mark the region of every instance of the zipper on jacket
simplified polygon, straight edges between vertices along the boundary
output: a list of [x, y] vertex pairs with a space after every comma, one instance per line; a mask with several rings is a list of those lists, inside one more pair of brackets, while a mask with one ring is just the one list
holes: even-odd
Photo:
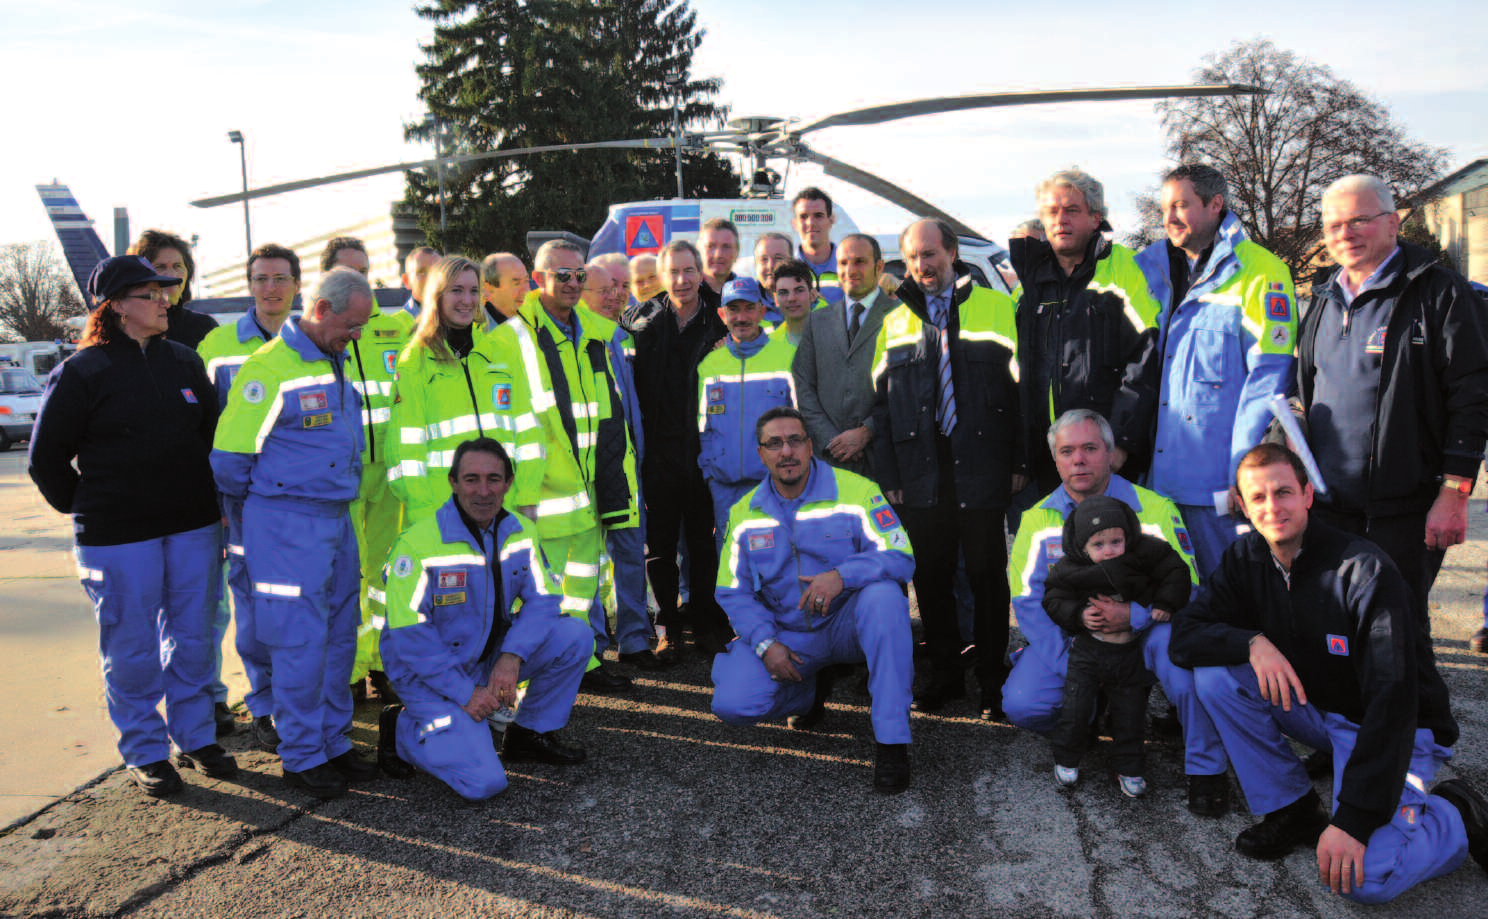
[[478, 436], [483, 437], [484, 435], [479, 409], [470, 374], [468, 368], [468, 355], [464, 358], [460, 358], [460, 363], [467, 385], [467, 390], [470, 397], [473, 414], [477, 424], [477, 428]]
[[[741, 447], [746, 443], [744, 439], [745, 433], [745, 392], [746, 360], [742, 353], [739, 359], [740, 369], [739, 389], [740, 401], [739, 412], [740, 438], [738, 442]], [[740, 482], [744, 480], [744, 453], [742, 449], [740, 451], [738, 472], [735, 481]]]
[[362, 391], [363, 401], [363, 414], [362, 419], [369, 452], [369, 462], [376, 463], [376, 454], [375, 439], [372, 432], [371, 401], [367, 390], [368, 384], [357, 340], [353, 339], [351, 343], [352, 352], [356, 362], [357, 371], [363, 385]]

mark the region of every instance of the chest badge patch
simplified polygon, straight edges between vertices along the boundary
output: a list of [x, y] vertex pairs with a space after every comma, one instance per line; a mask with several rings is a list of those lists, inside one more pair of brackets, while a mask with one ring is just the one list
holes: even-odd
[[332, 422], [332, 413], [328, 412], [309, 414], [302, 416], [302, 429], [310, 429], [329, 426]]
[[759, 551], [773, 548], [775, 544], [773, 532], [749, 533], [747, 540], [747, 546], [750, 551]]
[[1062, 537], [1055, 537], [1048, 540], [1045, 544], [1045, 554], [1047, 566], [1050, 570], [1059, 561], [1063, 558], [1064, 554], [1062, 548]]
[[433, 603], [437, 607], [456, 605], [465, 603], [467, 598], [466, 592], [461, 591], [444, 594], [436, 594], [433, 599]]
[[492, 392], [492, 400], [496, 410], [507, 411], [511, 409], [511, 384], [507, 383], [498, 383], [493, 385]]
[[386, 373], [391, 375], [395, 374], [396, 363], [398, 352], [395, 350], [388, 350], [383, 352], [383, 363]]
[[1366, 342], [1364, 349], [1365, 354], [1378, 355], [1383, 354], [1387, 329], [1383, 326], [1376, 329], [1369, 337]]
[[328, 406], [328, 398], [325, 390], [315, 390], [301, 393], [298, 398], [301, 412], [317, 412], [324, 411]]
[[189, 388], [183, 388], [181, 391], [183, 397], [186, 402], [190, 404], [198, 404], [198, 400], [193, 390]]
[[443, 571], [439, 573], [437, 585], [438, 589], [463, 589], [466, 585], [466, 571], [462, 570]]
[[394, 338], [398, 337], [400, 333], [398, 329], [384, 328], [386, 329], [378, 329], [374, 330], [374, 338]]
[[1329, 654], [1337, 656], [1348, 656], [1349, 652], [1348, 647], [1348, 640], [1347, 636], [1334, 634], [1327, 634], [1327, 645]]
[[724, 392], [722, 387], [709, 387], [707, 391], [708, 403], [720, 403], [724, 401]]

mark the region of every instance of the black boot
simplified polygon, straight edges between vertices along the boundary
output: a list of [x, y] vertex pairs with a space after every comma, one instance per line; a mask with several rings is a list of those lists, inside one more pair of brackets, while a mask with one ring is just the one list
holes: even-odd
[[1315, 790], [1310, 789], [1302, 798], [1278, 810], [1267, 814], [1263, 820], [1241, 832], [1236, 838], [1235, 847], [1240, 854], [1256, 859], [1271, 860], [1282, 858], [1301, 845], [1314, 845], [1328, 824], [1329, 817]]
[[825, 704], [838, 680], [852, 671], [852, 664], [833, 664], [822, 668], [815, 676], [816, 681], [814, 698], [811, 706], [806, 712], [788, 717], [787, 724], [792, 730], [809, 731], [816, 729], [825, 719]]
[[397, 753], [396, 742], [396, 730], [398, 718], [405, 706], [399, 704], [393, 704], [384, 707], [379, 717], [379, 734], [377, 750], [377, 764], [383, 773], [394, 779], [405, 780], [413, 777], [416, 771], [414, 767], [400, 758]]
[[908, 744], [886, 744], [878, 743], [873, 786], [875, 791], [887, 794], [898, 794], [909, 787], [911, 773]]

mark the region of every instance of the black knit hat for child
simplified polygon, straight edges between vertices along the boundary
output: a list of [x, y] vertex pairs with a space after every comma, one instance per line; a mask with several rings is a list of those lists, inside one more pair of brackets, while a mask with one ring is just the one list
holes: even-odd
[[1140, 532], [1140, 524], [1131, 508], [1120, 500], [1104, 495], [1088, 497], [1077, 505], [1066, 520], [1064, 528], [1063, 547], [1066, 555], [1076, 555], [1085, 559], [1084, 547], [1097, 532], [1112, 528], [1120, 528], [1124, 530], [1128, 544], [1133, 543]]

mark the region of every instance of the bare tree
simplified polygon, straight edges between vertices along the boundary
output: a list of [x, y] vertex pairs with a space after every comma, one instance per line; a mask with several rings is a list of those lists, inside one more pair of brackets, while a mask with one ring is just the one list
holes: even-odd
[[7, 334], [22, 341], [42, 341], [68, 337], [68, 332], [62, 323], [65, 319], [82, 314], [84, 307], [72, 277], [56, 257], [49, 242], [0, 246], [0, 335]]
[[[1382, 178], [1400, 199], [1425, 188], [1443, 173], [1448, 151], [1409, 139], [1384, 106], [1326, 67], [1311, 62], [1262, 38], [1236, 43], [1221, 54], [1210, 54], [1194, 76], [1199, 83], [1244, 83], [1270, 90], [1267, 95], [1164, 100], [1155, 106], [1168, 133], [1167, 154], [1177, 162], [1202, 162], [1224, 171], [1229, 184], [1228, 206], [1236, 213], [1250, 238], [1285, 261], [1300, 280], [1322, 248], [1319, 199], [1329, 183], [1352, 173], [1368, 173]], [[1138, 202], [1144, 225], [1133, 238], [1159, 239], [1163, 236], [1155, 196]]]

